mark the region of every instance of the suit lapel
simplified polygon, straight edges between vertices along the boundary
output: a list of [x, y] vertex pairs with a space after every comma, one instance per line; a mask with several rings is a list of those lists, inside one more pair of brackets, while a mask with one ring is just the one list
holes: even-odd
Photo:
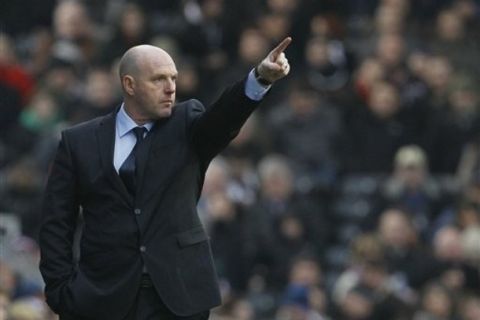
[[115, 128], [116, 110], [110, 114], [104, 117], [97, 128], [96, 134], [97, 136], [99, 152], [103, 170], [105, 171], [106, 175], [113, 185], [122, 196], [120, 198], [125, 200], [129, 205], [133, 205], [133, 198], [128, 191], [115, 170], [113, 163], [115, 140]]

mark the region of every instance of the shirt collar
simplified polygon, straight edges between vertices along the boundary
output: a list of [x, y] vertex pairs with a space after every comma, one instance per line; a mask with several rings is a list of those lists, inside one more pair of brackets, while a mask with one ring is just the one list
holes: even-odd
[[[116, 119], [116, 125], [118, 134], [120, 138], [122, 137], [129, 132], [134, 128], [138, 126], [133, 119], [129, 116], [125, 110], [123, 102], [117, 114]], [[141, 126], [145, 127], [149, 132], [151, 130], [155, 122], [151, 121], [146, 123]]]

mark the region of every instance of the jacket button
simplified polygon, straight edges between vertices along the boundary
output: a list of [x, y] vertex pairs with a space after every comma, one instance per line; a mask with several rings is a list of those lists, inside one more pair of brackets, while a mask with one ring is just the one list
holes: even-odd
[[141, 213], [141, 209], [137, 208], [135, 209], [134, 210], [134, 214], [136, 215], [140, 215]]
[[142, 253], [146, 251], [146, 247], [144, 246], [140, 246], [139, 250], [140, 248], [140, 252], [142, 252]]

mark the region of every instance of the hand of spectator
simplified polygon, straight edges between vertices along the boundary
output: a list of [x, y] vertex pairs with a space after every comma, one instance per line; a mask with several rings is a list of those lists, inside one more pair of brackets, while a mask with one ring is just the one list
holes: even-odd
[[266, 82], [267, 84], [271, 84], [276, 81], [284, 77], [288, 74], [290, 70], [290, 66], [286, 57], [284, 51], [292, 41], [292, 37], [287, 37], [275, 48], [269, 53], [265, 59], [263, 59], [256, 69], [256, 73], [257, 79], [261, 82]]

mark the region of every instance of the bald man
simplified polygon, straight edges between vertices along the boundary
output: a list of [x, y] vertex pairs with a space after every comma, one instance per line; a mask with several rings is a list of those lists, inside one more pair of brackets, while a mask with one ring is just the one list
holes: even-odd
[[[221, 301], [208, 238], [196, 212], [196, 205], [202, 188], [205, 172], [210, 162], [237, 134], [241, 127], [260, 102], [273, 83], [289, 73], [290, 67], [284, 53], [292, 38], [286, 38], [242, 80], [227, 88], [216, 102], [206, 110], [197, 99], [175, 104], [177, 71], [174, 61], [167, 52], [157, 47], [142, 45], [129, 49], [121, 59], [119, 71], [123, 92], [123, 104], [113, 113], [64, 130], [47, 183], [42, 211], [42, 223], [39, 239], [41, 254], [40, 270], [46, 283], [45, 293], [48, 305], [64, 320], [140, 320], [171, 319], [207, 319], [211, 308], [219, 305]], [[72, 247], [79, 213], [83, 215], [84, 225], [80, 243], [80, 259], [74, 261]]]

